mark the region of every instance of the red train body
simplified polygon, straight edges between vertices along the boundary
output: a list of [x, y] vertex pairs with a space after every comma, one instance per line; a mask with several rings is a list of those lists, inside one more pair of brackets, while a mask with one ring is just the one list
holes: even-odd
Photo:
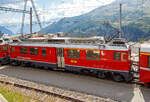
[[146, 84], [150, 85], [150, 44], [142, 44], [140, 50], [140, 81], [145, 83]]
[[102, 78], [106, 77], [107, 74], [111, 75], [114, 80], [117, 81], [128, 81], [132, 80], [132, 75], [130, 72], [131, 68], [130, 61], [129, 56], [130, 58], [130, 50], [125, 46], [119, 46], [99, 45], [86, 45], [82, 44], [78, 45], [70, 44], [46, 44], [38, 43], [40, 44], [34, 43], [14, 43], [10, 44], [10, 63], [14, 65], [25, 64], [29, 64], [33, 66], [39, 66], [47, 68], [57, 68], [66, 70], [77, 71], [81, 72], [82, 71], [88, 71], [97, 75], [98, 75], [98, 77]]
[[[4, 60], [4, 59], [8, 59], [10, 56], [10, 64], [14, 65], [33, 66], [39, 67], [43, 67], [47, 69], [49, 68], [61, 70], [65, 70], [81, 72], [88, 72], [97, 75], [97, 77], [102, 78], [108, 77], [108, 76], [112, 78], [116, 81], [125, 81], [127, 82], [132, 80], [133, 78], [133, 74], [131, 66], [132, 66], [131, 55], [131, 51], [130, 47], [127, 47], [125, 43], [121, 42], [117, 43], [115, 42], [104, 44], [83, 44], [85, 43], [78, 44], [70, 43], [66, 43], [65, 40], [58, 40], [62, 43], [52, 43], [54, 40], [54, 42], [58, 42], [59, 41], [53, 39], [53, 41], [40, 43], [30, 42], [15, 42], [8, 44], [1, 44], [0, 47], [0, 52], [1, 50], [0, 56], [1, 62], [9, 62]], [[146, 45], [142, 44], [144, 45], [141, 45], [140, 55], [140, 82], [142, 82], [148, 84], [150, 83], [150, 46]], [[5, 47], [10, 46], [7, 48]]]
[[6, 64], [8, 64], [9, 60], [9, 54], [8, 43], [1, 39], [0, 42], [0, 63], [1, 65]]

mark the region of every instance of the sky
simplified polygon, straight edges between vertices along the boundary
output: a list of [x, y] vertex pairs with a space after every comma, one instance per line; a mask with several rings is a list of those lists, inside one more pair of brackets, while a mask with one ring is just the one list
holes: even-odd
[[[41, 22], [45, 22], [43, 25], [52, 23], [53, 22], [64, 17], [69, 17], [78, 16], [86, 13], [91, 11], [92, 10], [96, 8], [110, 3], [116, 0], [33, 0], [34, 2], [39, 15]], [[0, 11], [0, 25], [4, 24], [8, 24], [6, 25], [10, 26], [14, 24], [21, 24], [22, 18], [22, 14], [20, 13], [14, 13], [10, 12]], [[23, 9], [24, 7], [24, 0], [0, 0], [0, 6], [12, 8], [19, 9]], [[31, 7], [32, 6], [30, 0], [28, 0], [27, 5], [28, 5], [27, 9], [28, 11], [30, 6]], [[29, 15], [26, 15], [25, 23], [29, 23]], [[36, 23], [35, 13], [33, 16], [33, 21], [35, 21]]]

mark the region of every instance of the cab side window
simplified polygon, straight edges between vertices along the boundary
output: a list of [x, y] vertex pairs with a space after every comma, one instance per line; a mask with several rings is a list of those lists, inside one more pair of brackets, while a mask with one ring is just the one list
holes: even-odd
[[120, 61], [120, 52], [114, 52], [114, 60], [116, 61]]
[[148, 56], [148, 66], [150, 69], [150, 56]]

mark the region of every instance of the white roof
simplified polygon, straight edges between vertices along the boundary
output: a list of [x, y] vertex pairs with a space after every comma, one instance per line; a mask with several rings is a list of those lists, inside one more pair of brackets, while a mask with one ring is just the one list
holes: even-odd
[[13, 43], [9, 45], [20, 46], [29, 46], [44, 47], [50, 47], [65, 48], [72, 48], [87, 49], [95, 49], [110, 50], [115, 50], [122, 51], [126, 51], [129, 49], [127, 47], [119, 46], [115, 46], [101, 45], [82, 45], [68, 44], [38, 44], [24, 43]]
[[145, 44], [141, 44], [141, 46], [140, 51], [143, 52], [150, 52], [150, 43], [143, 43]]

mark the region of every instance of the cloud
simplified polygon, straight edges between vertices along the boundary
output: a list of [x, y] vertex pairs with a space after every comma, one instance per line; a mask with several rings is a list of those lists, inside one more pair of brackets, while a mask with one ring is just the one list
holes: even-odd
[[46, 18], [44, 19], [47, 20], [54, 18], [69, 17], [76, 16], [89, 12], [94, 9], [100, 6], [108, 4], [116, 0], [74, 0], [71, 2], [63, 2], [59, 4], [60, 5], [54, 3], [49, 6], [50, 7], [46, 9], [48, 10], [45, 10], [41, 8], [40, 9], [39, 7], [40, 15], [42, 15]]
[[[53, 19], [61, 18], [66, 17], [71, 17], [76, 16], [89, 12], [94, 9], [100, 6], [108, 4], [116, 0], [74, 0], [66, 1], [68, 0], [63, 0], [63, 2], [59, 2], [59, 3], [54, 0], [53, 1], [48, 7], [44, 8], [42, 6], [40, 3], [42, 1], [38, 0], [33, 0], [36, 2], [34, 2], [38, 11], [39, 16], [41, 21], [44, 22], [49, 22]], [[0, 24], [6, 23], [19, 23], [21, 24], [21, 20], [22, 14], [15, 14], [19, 16], [13, 16], [14, 13], [7, 14], [3, 13], [4, 14], [0, 14], [0, 18], [1, 18]], [[3, 4], [3, 6], [13, 8], [19, 9], [23, 9], [24, 5], [24, 0], [0, 0], [0, 4]], [[29, 15], [26, 15], [27, 19], [25, 19], [25, 23], [29, 23]], [[31, 8], [31, 2], [28, 1], [28, 5], [27, 9], [28, 11], [30, 6]], [[34, 13], [33, 17], [33, 21], [36, 21], [36, 17]], [[50, 2], [51, 1], [47, 0], [46, 2]], [[8, 22], [7, 21], [9, 20], [7, 19], [12, 19]]]
[[24, 1], [22, 0], [0, 0], [0, 6], [5, 5], [12, 4], [16, 4], [19, 3]]
[[[3, 11], [0, 11], [0, 17], [1, 21], [0, 19], [0, 24], [4, 24], [15, 23], [21, 23], [22, 22], [21, 19], [23, 18], [21, 18], [23, 14], [23, 13], [12, 12], [8, 11], [7, 12]], [[12, 8], [16, 9], [20, 9], [23, 10], [24, 8], [24, 2], [23, 1], [25, 0], [17, 0], [19, 1], [15, 0], [13, 3], [12, 0], [7, 0], [5, 1], [4, 0], [0, 1], [0, 3], [4, 4], [1, 6], [3, 7]], [[31, 2], [28, 1], [30, 0], [28, 0], [26, 10], [29, 11], [31, 6], [32, 6]], [[25, 23], [29, 23], [29, 14], [27, 14], [26, 17], [28, 19], [25, 19]], [[36, 2], [35, 5], [37, 5]]]

